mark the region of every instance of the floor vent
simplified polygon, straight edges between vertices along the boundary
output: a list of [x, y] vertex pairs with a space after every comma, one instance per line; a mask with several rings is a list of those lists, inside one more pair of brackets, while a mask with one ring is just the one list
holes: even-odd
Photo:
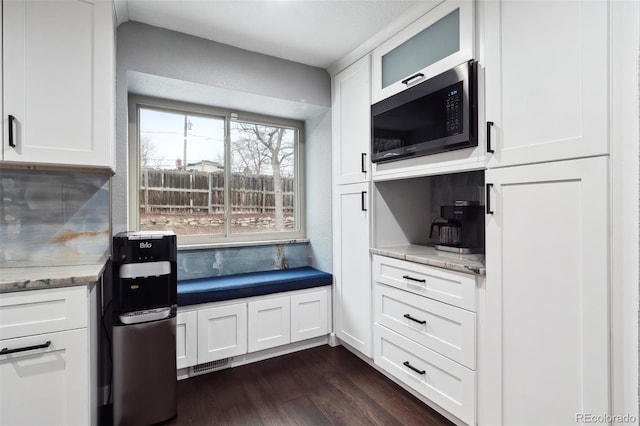
[[196, 365], [191, 368], [191, 376], [205, 374], [214, 371], [220, 370], [229, 367], [231, 358], [226, 358], [224, 359], [218, 360], [201, 364]]

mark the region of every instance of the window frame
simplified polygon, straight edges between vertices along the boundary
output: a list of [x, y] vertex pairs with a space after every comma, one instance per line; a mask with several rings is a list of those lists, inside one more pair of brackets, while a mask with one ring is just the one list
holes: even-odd
[[[130, 94], [128, 105], [128, 159], [127, 163], [128, 179], [127, 191], [128, 217], [128, 230], [140, 230], [140, 163], [139, 108], [145, 108], [175, 113], [197, 115], [224, 119], [225, 178], [224, 197], [224, 235], [209, 234], [195, 235], [177, 235], [178, 249], [191, 249], [238, 245], [256, 245], [289, 242], [306, 238], [306, 224], [304, 140], [305, 132], [304, 122], [302, 121], [205, 105]], [[290, 231], [231, 234], [231, 189], [228, 184], [231, 180], [231, 158], [230, 125], [231, 121], [238, 121], [289, 128], [297, 130], [297, 140], [294, 144], [294, 218], [297, 229]]]

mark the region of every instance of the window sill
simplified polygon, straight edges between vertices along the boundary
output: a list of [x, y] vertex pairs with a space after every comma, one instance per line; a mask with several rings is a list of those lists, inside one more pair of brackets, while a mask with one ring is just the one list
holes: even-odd
[[180, 244], [178, 246], [178, 251], [187, 250], [212, 249], [221, 248], [253, 247], [260, 246], [294, 244], [305, 244], [311, 241], [307, 238], [291, 238], [289, 239], [278, 239], [254, 241], [233, 241], [210, 243]]

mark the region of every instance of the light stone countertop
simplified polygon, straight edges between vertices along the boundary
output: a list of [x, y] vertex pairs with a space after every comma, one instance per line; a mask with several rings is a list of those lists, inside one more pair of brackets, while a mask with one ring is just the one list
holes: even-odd
[[485, 275], [486, 271], [484, 258], [484, 254], [464, 254], [464, 255], [436, 250], [433, 246], [413, 245], [399, 245], [374, 248], [369, 249], [371, 253], [379, 255], [408, 261], [442, 268], [467, 273], [474, 273], [480, 275]]
[[0, 265], [0, 293], [43, 289], [61, 287], [84, 285], [99, 281], [109, 258], [103, 257], [96, 260], [79, 264], [67, 264], [55, 266], [46, 266], [25, 262], [15, 263], [10, 266]]

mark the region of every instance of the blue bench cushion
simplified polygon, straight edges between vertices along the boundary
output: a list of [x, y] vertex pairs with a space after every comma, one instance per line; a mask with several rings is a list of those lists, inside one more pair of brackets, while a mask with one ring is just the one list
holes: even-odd
[[177, 298], [178, 306], [182, 306], [242, 298], [329, 285], [332, 285], [332, 275], [310, 267], [304, 267], [281, 270], [258, 272], [179, 281], [177, 287]]

